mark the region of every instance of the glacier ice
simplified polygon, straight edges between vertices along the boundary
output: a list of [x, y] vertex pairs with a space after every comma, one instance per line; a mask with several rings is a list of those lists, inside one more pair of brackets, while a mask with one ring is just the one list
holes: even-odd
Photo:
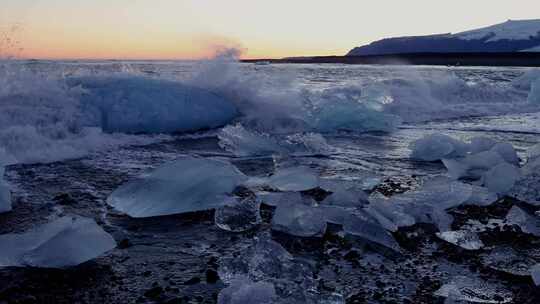
[[436, 233], [437, 237], [447, 242], [455, 245], [467, 250], [478, 250], [484, 247], [483, 243], [475, 232], [463, 230], [456, 231], [448, 231]]
[[505, 219], [507, 223], [511, 225], [515, 225], [519, 227], [523, 233], [532, 234], [532, 235], [540, 237], [540, 219], [535, 216], [529, 214], [525, 211], [517, 206], [513, 206], [508, 213]]
[[410, 146], [411, 151], [412, 149], [411, 158], [424, 161], [437, 161], [446, 158], [454, 158], [464, 156], [467, 149], [466, 144], [447, 135], [434, 133], [436, 134], [428, 135], [414, 142]]
[[0, 235], [0, 246], [3, 250], [0, 254], [0, 266], [27, 266], [47, 268], [60, 268], [74, 266], [95, 258], [106, 252], [111, 250], [116, 247], [116, 243], [112, 237], [107, 233], [91, 219], [74, 216], [66, 216], [22, 234], [12, 234]]
[[260, 208], [260, 203], [256, 201], [253, 197], [248, 197], [241, 200], [233, 199], [231, 203], [229, 203], [215, 210], [215, 222], [216, 226], [224, 230], [234, 232], [243, 232], [252, 229], [261, 223]]
[[285, 205], [281, 205], [277, 207], [274, 213], [272, 221], [272, 229], [274, 230], [283, 232], [291, 235], [303, 237], [322, 237], [326, 230], [327, 224], [323, 212], [317, 207], [305, 205], [301, 203]]
[[491, 192], [503, 195], [509, 192], [513, 188], [515, 184], [521, 177], [521, 171], [516, 167], [508, 163], [501, 163], [492, 168], [483, 175], [483, 183]]
[[253, 282], [246, 279], [240, 279], [234, 281], [226, 288], [219, 293], [217, 301], [218, 304], [270, 304], [274, 303], [277, 298], [275, 289], [273, 283], [261, 282]]
[[228, 202], [228, 195], [238, 186], [248, 179], [247, 177], [231, 164], [223, 161], [191, 157], [184, 157], [162, 166], [145, 176], [128, 182], [116, 189], [107, 199], [107, 203], [117, 210], [127, 214], [132, 217], [151, 217], [208, 210], [223, 206]]
[[319, 178], [317, 174], [310, 169], [306, 167], [298, 166], [300, 167], [294, 167], [278, 169], [268, 180], [268, 184], [272, 187], [277, 189], [281, 191], [303, 191], [313, 189], [319, 187]]
[[81, 97], [82, 106], [87, 116], [92, 117], [96, 124], [107, 132], [140, 133], [165, 133], [191, 131], [218, 127], [226, 124], [237, 116], [237, 110], [234, 104], [224, 98], [202, 89], [172, 81], [162, 80], [139, 76], [126, 76], [97, 77], [93, 76], [75, 77], [68, 79], [68, 86], [82, 88], [84, 92]]

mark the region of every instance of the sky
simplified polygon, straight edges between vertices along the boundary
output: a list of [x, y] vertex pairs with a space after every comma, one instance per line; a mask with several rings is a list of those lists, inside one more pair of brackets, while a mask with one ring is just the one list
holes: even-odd
[[62, 59], [197, 59], [211, 57], [218, 49], [234, 47], [242, 49], [242, 58], [278, 58], [290, 56], [329, 55], [343, 55], [354, 47], [387, 37], [457, 32], [486, 26], [512, 19], [531, 19], [540, 18], [540, 0], [534, 0], [303, 0], [51, 0], [0, 0], [0, 52], [10, 52], [25, 58]]

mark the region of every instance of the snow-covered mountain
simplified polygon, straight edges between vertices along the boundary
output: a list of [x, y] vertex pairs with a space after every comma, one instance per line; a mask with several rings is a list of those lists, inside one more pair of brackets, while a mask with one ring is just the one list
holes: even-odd
[[509, 20], [503, 23], [479, 29], [467, 31], [453, 35], [456, 37], [469, 40], [482, 39], [487, 37], [491, 37], [486, 41], [490, 42], [502, 40], [526, 40], [538, 38], [540, 34], [540, 18], [535, 20]]
[[403, 37], [382, 39], [365, 46], [357, 47], [352, 50], [347, 54], [348, 56], [369, 55], [399, 54], [408, 53], [425, 53], [488, 52], [517, 52], [521, 51], [536, 52], [540, 52], [540, 19], [534, 20], [509, 20], [506, 22], [487, 27], [454, 34], [449, 33], [436, 35]]

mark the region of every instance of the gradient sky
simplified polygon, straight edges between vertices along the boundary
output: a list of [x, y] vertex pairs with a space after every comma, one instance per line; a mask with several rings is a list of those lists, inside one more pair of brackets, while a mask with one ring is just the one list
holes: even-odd
[[[244, 51], [243, 58], [278, 57], [312, 55], [342, 55], [352, 48], [384, 37], [395, 36], [456, 32], [490, 25], [510, 19], [529, 19], [540, 18], [540, 0], [534, 0], [297, 0], [86, 0], [0, 0], [0, 31], [7, 32], [12, 25], [19, 24], [19, 29], [8, 35], [20, 42], [23, 49], [18, 55], [23, 57], [46, 58], [188, 59], [210, 57], [219, 47], [241, 47]], [[0, 39], [0, 51], [3, 46]]]

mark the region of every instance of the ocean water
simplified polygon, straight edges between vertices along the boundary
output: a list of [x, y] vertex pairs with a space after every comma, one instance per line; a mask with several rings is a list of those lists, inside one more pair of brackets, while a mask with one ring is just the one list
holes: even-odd
[[[0, 71], [0, 145], [20, 163], [48, 162], [78, 157], [124, 145], [143, 144], [170, 139], [171, 131], [188, 132], [211, 128], [210, 135], [220, 125], [239, 124], [249, 132], [253, 131], [268, 135], [308, 133], [322, 134], [325, 139], [354, 147], [358, 137], [370, 132], [382, 132], [385, 136], [374, 136], [377, 140], [403, 143], [404, 147], [414, 138], [435, 128], [453, 132], [510, 132], [533, 135], [537, 133], [539, 104], [533, 102], [534, 84], [540, 76], [536, 70], [520, 68], [470, 68], [321, 65], [275, 65], [261, 66], [216, 59], [202, 62], [17, 62], [2, 64]], [[206, 96], [196, 96], [174, 85], [200, 89], [228, 100], [238, 110], [236, 119], [230, 109]], [[172, 106], [176, 99], [189, 94], [186, 104]], [[388, 153], [403, 157], [407, 154], [399, 149], [388, 149]]]
[[[113, 210], [105, 201], [118, 186], [170, 161], [187, 155], [229, 161], [249, 177], [264, 177], [281, 167], [308, 166], [320, 176], [354, 182], [377, 178], [397, 192], [415, 188], [421, 182], [447, 172], [443, 164], [410, 160], [410, 143], [428, 134], [441, 133], [465, 140], [480, 136], [511, 143], [524, 161], [527, 149], [540, 142], [540, 103], [535, 102], [540, 75], [537, 70], [524, 68], [314, 65], [251, 65], [219, 59], [202, 62], [89, 61], [54, 62], [42, 61], [4, 63], [0, 68], [0, 158], [7, 165], [5, 178], [13, 194], [13, 211], [0, 215], [0, 233], [20, 232], [63, 215], [72, 214], [93, 218], [120, 243], [127, 240], [129, 244], [72, 271], [56, 272], [32, 270], [0, 269], [0, 280], [8, 298], [19, 298], [19, 286], [34, 286], [33, 294], [71, 302], [88, 297], [104, 302], [155, 302], [145, 292], [162, 286], [162, 300], [185, 297], [213, 304], [217, 293], [226, 286], [222, 283], [204, 283], [207, 270], [215, 270], [216, 259], [242, 255], [255, 237], [260, 237], [272, 229], [266, 223], [253, 232], [232, 235], [218, 229], [207, 215], [134, 219]], [[352, 304], [354, 299], [370, 303], [408, 299], [414, 303], [433, 303], [431, 296], [440, 286], [458, 276], [466, 276], [482, 285], [482, 290], [469, 286], [479, 297], [512, 298], [525, 297], [531, 286], [514, 282], [506, 277], [490, 273], [491, 278], [482, 277], [475, 269], [481, 263], [473, 259], [459, 259], [460, 254], [436, 241], [433, 233], [421, 227], [417, 230], [401, 232], [401, 236], [419, 246], [398, 258], [364, 248], [348, 247], [329, 238], [323, 245], [286, 238], [276, 238], [294, 256], [315, 265], [320, 285], [315, 294], [339, 293]], [[460, 225], [486, 215], [500, 218], [501, 210], [461, 211], [453, 214]], [[492, 258], [489, 251], [480, 252], [483, 261]], [[65, 294], [65, 286], [73, 287], [73, 293]], [[540, 256], [535, 249], [526, 256]], [[193, 278], [201, 278], [202, 284], [193, 283]], [[176, 99], [186, 101], [178, 106]], [[52, 276], [51, 284], [43, 283]]]

